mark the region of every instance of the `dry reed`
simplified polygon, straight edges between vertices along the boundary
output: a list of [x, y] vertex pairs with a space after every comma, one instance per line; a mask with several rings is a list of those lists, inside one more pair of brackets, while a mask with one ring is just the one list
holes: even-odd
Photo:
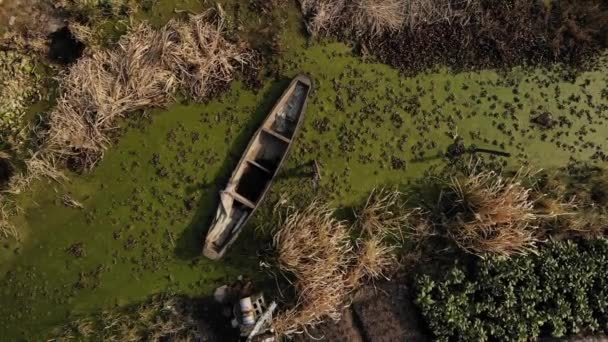
[[304, 14], [310, 16], [310, 19], [307, 24], [307, 29], [313, 36], [317, 36], [322, 32], [327, 32], [342, 19], [346, 10], [346, 0], [325, 0], [321, 1], [315, 0], [303, 0], [301, 3], [302, 10]]
[[369, 33], [373, 36], [379, 35], [387, 32], [399, 30], [402, 27], [404, 20], [403, 6], [404, 4], [402, 0], [360, 0], [353, 3], [352, 24], [354, 30], [362, 30]]
[[6, 239], [9, 238], [18, 238], [19, 234], [16, 228], [12, 222], [11, 223], [11, 218], [16, 210], [14, 203], [10, 202], [4, 195], [0, 195], [0, 238]]
[[297, 294], [297, 301], [293, 307], [279, 314], [273, 322], [273, 327], [280, 335], [289, 335], [301, 332], [328, 319], [338, 320], [343, 309], [349, 305], [349, 295], [361, 285], [364, 279], [373, 279], [385, 276], [384, 271], [395, 265], [395, 260], [392, 256], [395, 246], [396, 231], [407, 217], [398, 216], [402, 213], [390, 210], [398, 204], [399, 193], [381, 190], [374, 191], [358, 215], [358, 221], [355, 227], [360, 229], [360, 237], [353, 241], [351, 236], [352, 228], [342, 221], [333, 218], [333, 210], [326, 205], [315, 202], [303, 209], [292, 212], [282, 221], [273, 241], [278, 254], [278, 260], [281, 270], [292, 274], [295, 278], [293, 284]]
[[450, 186], [451, 190], [456, 196], [456, 202], [457, 212], [446, 222], [447, 234], [459, 247], [468, 252], [479, 255], [487, 253], [505, 255], [534, 251], [535, 245], [538, 241], [539, 231], [539, 214], [534, 210], [535, 203], [531, 196], [531, 190], [522, 185], [521, 181], [526, 173], [520, 172], [512, 178], [505, 178], [491, 171], [473, 172], [467, 176], [460, 178], [452, 178]]
[[403, 194], [396, 190], [392, 190], [381, 188], [372, 190], [365, 203], [360, 209], [356, 210], [355, 214], [358, 226], [361, 231], [369, 235], [380, 235], [384, 237], [390, 237], [398, 239], [402, 242], [403, 238], [402, 231], [411, 224], [410, 218], [419, 208], [409, 209], [404, 206], [405, 202], [402, 198]]
[[462, 25], [466, 25], [474, 15], [478, 14], [481, 9], [481, 0], [460, 0], [456, 1], [452, 0], [402, 0], [404, 8], [403, 12], [405, 16], [404, 23], [406, 27], [413, 30], [423, 25], [431, 25], [439, 22], [456, 23]]
[[279, 265], [281, 269], [294, 275], [295, 279], [293, 284], [298, 294], [298, 300], [294, 307], [278, 315], [273, 322], [273, 327], [279, 334], [287, 335], [302, 331], [321, 322], [327, 317], [335, 320], [339, 319], [342, 306], [351, 288], [347, 282], [348, 266], [352, 263], [353, 255], [353, 249], [346, 224], [333, 218], [333, 210], [326, 205], [314, 202], [305, 208], [294, 212], [287, 216], [274, 238], [274, 244], [277, 250]]
[[44, 156], [40, 153], [36, 153], [29, 158], [25, 160], [25, 170], [11, 177], [7, 190], [5, 192], [13, 194], [18, 194], [28, 188], [32, 182], [38, 179], [45, 178], [59, 182], [67, 180], [67, 177], [57, 168], [55, 160], [50, 156]]
[[112, 49], [97, 51], [79, 60], [61, 80], [61, 93], [56, 107], [50, 115], [50, 128], [47, 132], [43, 151], [59, 159], [75, 156], [80, 159], [85, 168], [91, 168], [99, 161], [110, 144], [109, 133], [116, 128], [116, 119], [137, 110], [165, 105], [178, 88], [182, 88], [196, 100], [203, 100], [216, 89], [230, 81], [237, 66], [247, 62], [248, 55], [243, 46], [234, 45], [223, 38], [223, 18], [212, 18], [211, 12], [190, 17], [189, 21], [172, 21], [160, 30], [155, 30], [145, 23], [138, 26], [121, 38], [116, 47]]
[[457, 23], [464, 25], [468, 24], [473, 16], [477, 15], [481, 9], [481, 2], [477, 0], [361, 0], [348, 1], [341, 0], [301, 0], [301, 10], [309, 18], [307, 24], [308, 30], [313, 36], [317, 36], [321, 33], [330, 33], [335, 29], [347, 29], [354, 32], [358, 35], [365, 34], [372, 36], [377, 36], [387, 32], [394, 32], [403, 29], [413, 30], [421, 26], [440, 22]]

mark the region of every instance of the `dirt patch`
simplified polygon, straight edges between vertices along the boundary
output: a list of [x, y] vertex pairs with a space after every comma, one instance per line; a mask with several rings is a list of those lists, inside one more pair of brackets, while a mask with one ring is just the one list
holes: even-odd
[[0, 35], [6, 35], [13, 31], [31, 32], [40, 33], [41, 36], [46, 36], [63, 25], [63, 21], [57, 13], [50, 1], [32, 0], [2, 0], [0, 3]]
[[382, 283], [376, 286], [367, 286], [358, 291], [351, 307], [343, 311], [341, 320], [337, 322], [327, 322], [309, 331], [309, 335], [299, 335], [294, 341], [335, 341], [340, 342], [344, 341], [389, 342], [405, 341], [410, 342], [425, 342], [431, 340], [422, 329], [419, 316], [408, 287], [395, 281]]
[[358, 299], [353, 304], [354, 311], [359, 320], [366, 341], [375, 342], [401, 341], [416, 342], [429, 341], [428, 337], [424, 335], [421, 329], [417, 312], [407, 286], [399, 284], [396, 281], [391, 283], [387, 282], [376, 287], [369, 286], [361, 290], [357, 295]]
[[337, 342], [361, 342], [365, 341], [362, 334], [357, 326], [355, 317], [351, 309], [347, 309], [343, 311], [341, 320], [337, 322], [330, 321], [324, 323], [317, 327], [313, 328], [308, 331], [308, 335], [305, 334], [296, 336], [293, 341], [317, 341], [319, 340]]

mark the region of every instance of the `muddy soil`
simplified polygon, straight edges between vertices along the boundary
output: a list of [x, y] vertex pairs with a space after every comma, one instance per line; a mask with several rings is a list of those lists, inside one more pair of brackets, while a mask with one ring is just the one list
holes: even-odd
[[343, 312], [340, 322], [329, 322], [309, 331], [310, 336], [303, 335], [298, 337], [295, 341], [314, 341], [320, 339], [324, 341], [338, 341], [397, 342], [401, 341], [414, 342], [425, 342], [430, 340], [422, 329], [419, 317], [408, 287], [396, 281], [367, 286], [358, 291], [351, 307]]
[[41, 36], [47, 36], [64, 25], [62, 18], [58, 14], [51, 2], [42, 0], [0, 0], [0, 38], [5, 35], [15, 31], [30, 32], [38, 34]]
[[292, 340], [296, 342], [316, 341], [354, 342], [365, 342], [364, 337], [359, 327], [358, 327], [354, 313], [351, 309], [347, 309], [342, 312], [342, 316], [341, 320], [337, 322], [329, 321], [325, 322], [317, 327], [309, 329], [307, 333], [300, 335], [298, 335]]

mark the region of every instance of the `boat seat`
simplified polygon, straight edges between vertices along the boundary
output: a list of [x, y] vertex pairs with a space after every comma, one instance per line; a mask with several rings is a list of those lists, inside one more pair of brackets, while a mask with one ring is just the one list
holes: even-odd
[[247, 159], [247, 162], [261, 170], [269, 174], [272, 174], [272, 172], [268, 169], [257, 162], [253, 160]]
[[292, 141], [291, 140], [273, 130], [264, 127], [262, 130], [267, 133], [288, 144]]
[[243, 204], [251, 209], [254, 209], [256, 205], [252, 202], [239, 194], [235, 192], [230, 192], [230, 195], [238, 202]]

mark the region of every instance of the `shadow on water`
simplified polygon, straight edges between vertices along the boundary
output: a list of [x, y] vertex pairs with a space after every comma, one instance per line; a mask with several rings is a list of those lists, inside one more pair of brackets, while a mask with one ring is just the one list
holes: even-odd
[[[260, 125], [291, 80], [288, 78], [283, 78], [274, 82], [268, 91], [267, 91], [261, 104], [255, 111], [245, 128], [240, 132], [232, 144], [227, 155], [218, 172], [213, 179], [212, 183], [194, 185], [190, 189], [191, 193], [197, 190], [204, 189], [203, 193], [197, 203], [195, 215], [176, 242], [176, 247], [174, 252], [178, 258], [188, 260], [201, 256], [204, 239], [208, 228], [211, 223], [219, 202], [219, 191], [225, 186], [252, 136]], [[245, 228], [242, 235], [249, 239], [254, 236], [246, 233], [249, 229]]]

